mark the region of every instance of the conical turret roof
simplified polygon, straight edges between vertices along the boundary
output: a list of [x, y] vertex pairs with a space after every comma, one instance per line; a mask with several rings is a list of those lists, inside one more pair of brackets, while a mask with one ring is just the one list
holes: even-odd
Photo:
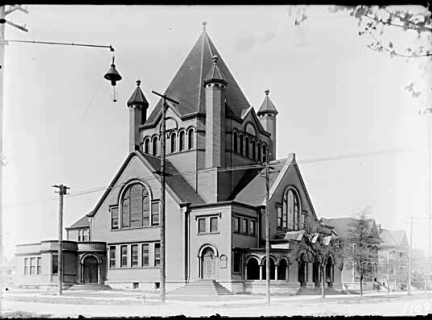
[[[198, 40], [186, 58], [165, 92], [165, 94], [179, 102], [176, 106], [180, 116], [184, 116], [196, 113], [205, 113], [205, 89], [203, 85], [207, 76], [214, 66], [212, 59], [216, 54], [218, 56], [217, 65], [219, 74], [228, 84], [225, 93], [226, 101], [234, 115], [240, 118], [242, 110], [249, 108], [250, 105], [241, 90], [204, 28], [204, 30]], [[151, 113], [145, 125], [153, 125], [161, 111], [162, 101], [160, 100]]]
[[266, 90], [265, 92], [266, 96], [262, 104], [257, 113], [258, 116], [260, 116], [264, 114], [269, 113], [276, 115], [278, 114], [278, 112], [273, 103], [269, 97], [269, 90]]
[[209, 71], [207, 75], [204, 80], [204, 84], [206, 85], [207, 83], [214, 82], [223, 83], [221, 84], [227, 85], [227, 82], [224, 77], [217, 64], [218, 58], [218, 56], [216, 55], [212, 57], [213, 62], [213, 66]]
[[149, 104], [144, 95], [140, 87], [141, 80], [137, 80], [137, 87], [136, 89], [128, 101], [127, 104], [128, 107], [132, 105], [139, 105], [143, 107], [147, 107], [150, 105]]

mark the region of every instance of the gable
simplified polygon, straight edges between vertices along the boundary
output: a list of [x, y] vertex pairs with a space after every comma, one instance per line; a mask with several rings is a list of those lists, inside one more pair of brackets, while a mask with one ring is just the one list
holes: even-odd
[[[160, 187], [160, 177], [156, 173], [160, 168], [160, 159], [156, 157], [144, 154], [138, 151], [134, 151], [127, 158], [92, 212], [87, 215], [92, 218], [98, 211], [107, 198], [113, 193], [118, 193], [118, 189], [122, 186], [133, 180], [139, 180], [147, 183], [153, 193], [152, 199], [159, 199]], [[166, 188], [167, 192], [174, 200], [178, 204], [189, 202], [190, 203], [203, 203], [203, 200], [199, 196], [176, 170], [169, 161], [166, 161], [166, 171], [172, 173], [171, 179], [166, 179]]]
[[301, 210], [313, 215], [315, 221], [318, 220], [310, 197], [295, 159], [293, 154], [287, 161], [276, 180], [271, 187], [269, 193], [270, 201], [280, 205], [283, 201], [284, 194], [288, 188], [294, 188], [297, 192], [299, 196]]
[[270, 136], [270, 132], [269, 134], [263, 127], [253, 107], [252, 106], [246, 110], [243, 110], [242, 115], [242, 120], [244, 131], [247, 132], [248, 128], [248, 126], [253, 125], [255, 130], [256, 131], [255, 136], [257, 136], [258, 132], [263, 135]]

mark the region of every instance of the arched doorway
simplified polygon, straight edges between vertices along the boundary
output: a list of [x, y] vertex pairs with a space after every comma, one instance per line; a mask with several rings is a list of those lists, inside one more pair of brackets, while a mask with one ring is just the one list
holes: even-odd
[[321, 282], [321, 281], [320, 262], [316, 261], [313, 264], [313, 268], [312, 272], [313, 272], [312, 276], [313, 282], [314, 282], [316, 287], [319, 287]]
[[93, 256], [90, 255], [85, 258], [83, 262], [83, 283], [98, 283], [98, 263], [97, 259]]
[[288, 280], [288, 265], [286, 260], [285, 259], [281, 259], [278, 266], [278, 280]]
[[[269, 267], [270, 275], [270, 280], [275, 280], [275, 263], [273, 259], [274, 258], [270, 258], [270, 263]], [[262, 279], [265, 280], [266, 280], [266, 260], [264, 260], [262, 268]]]
[[215, 254], [212, 248], [208, 247], [206, 248], [205, 248], [202, 254], [202, 264], [201, 262], [202, 270], [202, 279], [214, 279], [215, 275], [215, 267], [214, 260]]
[[259, 280], [260, 278], [260, 269], [258, 260], [256, 258], [252, 257], [247, 262], [246, 266], [246, 270], [247, 280]]
[[298, 281], [300, 282], [300, 286], [303, 287], [307, 286], [306, 285], [307, 277], [307, 264], [306, 257], [305, 253], [302, 253], [300, 256], [298, 263]]
[[330, 257], [328, 257], [326, 265], [326, 274], [325, 281], [327, 282], [327, 286], [331, 289], [334, 277], [334, 273], [333, 262], [331, 255]]

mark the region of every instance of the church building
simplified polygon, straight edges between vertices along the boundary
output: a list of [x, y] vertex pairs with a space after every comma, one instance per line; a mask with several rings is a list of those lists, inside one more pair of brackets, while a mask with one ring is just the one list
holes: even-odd
[[[249, 103], [209, 36], [204, 22], [203, 31], [164, 93], [179, 103], [166, 102], [166, 189], [165, 216], [166, 260], [166, 288], [168, 293], [201, 281], [216, 283], [232, 293], [252, 293], [265, 292], [266, 263], [270, 263], [271, 292], [296, 293], [299, 289], [320, 287], [321, 277], [318, 266], [321, 260], [310, 244], [317, 241], [331, 247], [336, 234], [331, 226], [320, 225], [294, 154], [288, 154], [286, 158], [276, 160], [277, 110], [271, 99], [269, 90], [263, 91], [263, 100], [257, 112]], [[158, 290], [160, 283], [160, 234], [161, 164], [161, 149], [162, 99], [154, 106], [150, 106], [138, 81], [137, 86], [127, 103], [129, 115], [129, 153], [105, 192], [91, 211], [67, 229], [67, 239], [64, 243], [64, 282], [68, 286], [92, 283], [113, 288], [151, 290]], [[16, 246], [18, 259], [16, 286], [56, 286], [58, 274], [57, 257], [57, 241], [43, 241], [39, 243]], [[342, 262], [336, 247], [326, 257], [325, 282], [327, 287], [341, 289], [341, 276]], [[268, 207], [271, 251], [269, 262], [265, 257], [265, 243], [266, 181], [264, 164], [270, 162]], [[312, 225], [315, 232], [312, 236], [306, 229]]]

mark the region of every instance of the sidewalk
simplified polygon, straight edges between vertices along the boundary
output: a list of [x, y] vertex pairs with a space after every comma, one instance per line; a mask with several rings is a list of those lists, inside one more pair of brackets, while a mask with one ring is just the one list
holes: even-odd
[[[146, 292], [113, 290], [107, 291], [64, 291], [62, 296], [58, 296], [56, 291], [19, 290], [5, 291], [2, 299], [13, 301], [41, 302], [52, 303], [83, 304], [141, 304], [155, 305], [160, 304], [159, 294]], [[166, 302], [174, 304], [178, 303], [205, 306], [209, 305], [209, 302], [212, 306], [233, 305], [259, 305], [265, 303], [265, 295], [253, 295], [243, 294], [223, 296], [175, 296], [168, 293], [166, 296]], [[408, 296], [407, 292], [392, 292], [389, 294], [386, 291], [382, 292], [366, 292], [363, 296], [350, 294], [332, 295], [326, 296], [325, 300], [329, 302], [345, 301], [363, 299], [363, 300], [379, 298], [387, 300], [405, 296]], [[298, 296], [294, 295], [274, 295], [270, 297], [273, 302], [286, 304], [292, 302], [298, 303], [302, 302], [310, 302], [314, 300], [324, 301], [319, 295]], [[414, 296], [427, 295], [423, 292], [411, 292]], [[431, 291], [426, 294], [432, 296]]]

